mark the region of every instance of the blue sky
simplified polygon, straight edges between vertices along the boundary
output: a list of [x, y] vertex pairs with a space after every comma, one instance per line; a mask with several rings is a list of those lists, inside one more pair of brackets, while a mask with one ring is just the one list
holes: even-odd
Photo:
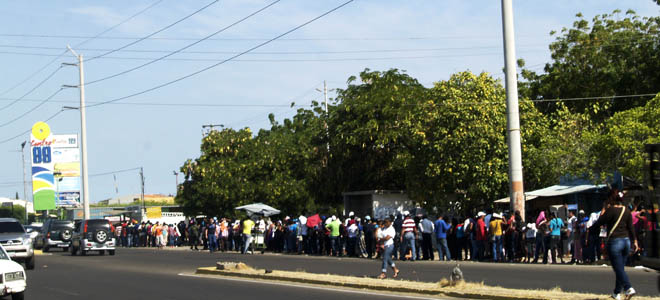
[[[292, 101], [304, 106], [323, 97], [316, 91], [326, 79], [330, 88], [343, 88], [348, 77], [368, 68], [374, 70], [403, 69], [427, 86], [460, 71], [488, 72], [500, 78], [503, 64], [500, 1], [489, 0], [421, 1], [358, 0], [288, 36], [237, 59], [169, 86], [112, 104], [87, 108], [89, 174], [96, 174], [143, 166], [145, 171], [147, 193], [175, 193], [174, 173], [186, 159], [198, 157], [203, 124], [221, 124], [235, 128], [250, 127], [255, 131], [268, 127], [267, 114], [273, 112], [279, 120], [292, 115], [296, 110], [288, 106]], [[22, 96], [59, 67], [59, 63], [75, 61], [68, 53], [25, 83], [8, 92], [10, 88], [47, 64], [69, 44], [73, 46], [100, 33], [155, 2], [146, 1], [6, 1], [0, 8], [0, 108]], [[230, 29], [179, 54], [136, 71], [85, 87], [87, 102], [106, 101], [144, 90], [194, 72], [276, 36], [340, 4], [343, 0], [283, 0], [265, 11]], [[219, 2], [154, 37], [85, 64], [85, 77], [87, 82], [132, 68], [185, 46], [272, 2], [259, 0], [228, 0]], [[617, 9], [632, 9], [642, 16], [657, 16], [660, 8], [650, 0], [582, 0], [534, 1], [514, 1], [517, 56], [526, 60], [528, 66], [539, 68], [550, 59], [547, 46], [552, 40], [548, 32], [570, 26], [580, 11], [588, 18]], [[132, 20], [75, 49], [88, 58], [125, 45], [164, 27], [212, 2], [164, 0]], [[23, 195], [20, 143], [30, 137], [25, 135], [0, 145], [0, 197], [13, 197], [16, 192]], [[49, 80], [16, 104], [0, 111], [2, 124], [29, 110], [64, 85], [78, 83], [77, 69], [68, 67], [60, 70]], [[0, 128], [0, 141], [16, 135], [66, 106], [78, 106], [78, 89], [67, 89], [58, 93], [52, 100], [18, 120]], [[91, 202], [115, 196], [113, 175], [90, 177]], [[66, 111], [48, 123], [55, 134], [79, 133], [78, 111]], [[116, 174], [119, 194], [139, 193], [139, 180], [137, 170]]]

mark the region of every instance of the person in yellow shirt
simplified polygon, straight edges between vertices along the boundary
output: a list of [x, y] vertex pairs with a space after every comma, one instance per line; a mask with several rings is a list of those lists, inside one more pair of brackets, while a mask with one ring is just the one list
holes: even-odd
[[496, 262], [499, 260], [503, 260], [502, 253], [502, 245], [503, 223], [501, 214], [495, 213], [492, 216], [489, 226], [489, 230], [491, 237], [492, 249], [493, 257], [493, 261]]
[[[250, 218], [246, 218], [243, 222], [242, 224], [242, 228], [243, 238], [244, 245], [242, 253], [246, 254], [249, 248], [252, 241], [252, 230], [255, 225], [255, 224]], [[252, 252], [253, 254], [253, 249]]]

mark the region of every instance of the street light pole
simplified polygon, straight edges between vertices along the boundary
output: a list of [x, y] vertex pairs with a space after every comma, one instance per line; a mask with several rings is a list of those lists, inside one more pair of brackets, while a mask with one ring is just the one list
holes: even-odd
[[25, 160], [24, 149], [26, 145], [27, 141], [23, 141], [21, 144], [22, 163], [23, 171], [23, 183], [24, 191], [25, 211], [25, 223], [27, 226], [28, 222], [28, 207], [27, 209], [28, 203], [27, 186], [26, 177]]
[[178, 177], [179, 173], [175, 171], [173, 171], [173, 173], [175, 176], [176, 184], [175, 195], [176, 197], [176, 193], [178, 192], [178, 184], [179, 186]]
[[90, 219], [89, 197], [88, 170], [87, 150], [86, 121], [85, 92], [84, 77], [83, 54], [77, 54], [71, 47], [67, 46], [67, 47], [72, 54], [78, 58], [79, 78], [80, 103], [79, 112], [80, 110], [81, 132], [80, 140], [81, 154], [81, 165], [83, 197], [83, 201], [84, 219]]
[[521, 147], [518, 94], [514, 30], [512, 0], [501, 0], [502, 10], [503, 39], [505, 58], [505, 79], [507, 100], [506, 104], [507, 120], [507, 134], [509, 161], [510, 201], [510, 206], [513, 212], [519, 211], [523, 220], [525, 220], [525, 209], [523, 179], [523, 173], [521, 155]]

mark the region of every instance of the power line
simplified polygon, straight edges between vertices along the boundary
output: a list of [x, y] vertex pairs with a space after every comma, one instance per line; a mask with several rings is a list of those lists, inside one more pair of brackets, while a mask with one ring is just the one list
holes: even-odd
[[[113, 171], [104, 172], [102, 173], [90, 174], [89, 177], [95, 177], [107, 175], [123, 173], [138, 170], [140, 170], [140, 167], [136, 167], [134, 168], [117, 170]], [[4, 187], [17, 185], [18, 184], [23, 184], [23, 180], [19, 182], [0, 182], [0, 186], [4, 186]], [[25, 183], [30, 183], [33, 181], [28, 181]]]
[[98, 79], [89, 81], [84, 84], [89, 85], [106, 80], [125, 74], [144, 67], [173, 55], [202, 42], [209, 38], [214, 36], [238, 24], [267, 9], [272, 6], [281, 1], [282, 0], [277, 0], [272, 2], [264, 7], [229, 25], [209, 35], [184, 47], [172, 52], [166, 55], [130, 69], [108, 76]]
[[43, 105], [47, 102], [64, 89], [65, 88], [61, 88], [56, 91], [56, 92], [52, 94], [48, 97], [43, 100], [31, 109], [27, 111], [4, 123], [0, 124], [0, 127], [4, 127], [20, 119], [30, 113], [34, 111]]
[[38, 88], [40, 87], [47, 81], [55, 75], [58, 71], [62, 69], [62, 66], [60, 66], [50, 74], [44, 79], [26, 93], [20, 97], [13, 100], [13, 101], [6, 105], [2, 107], [0, 107], [0, 111], [1, 111], [9, 107], [18, 102]]
[[111, 50], [102, 54], [91, 58], [86, 61], [91, 61], [98, 58], [102, 57], [120, 50], [124, 49], [140, 42], [151, 37], [172, 27], [197, 14], [218, 2], [220, 0], [215, 0], [188, 15], [162, 28], [144, 37], [140, 38], [121, 47], [116, 49]]
[[261, 43], [229, 58], [215, 64], [209, 66], [197, 71], [184, 76], [153, 87], [148, 89], [125, 96], [106, 101], [91, 105], [87, 105], [87, 107], [92, 107], [102, 105], [119, 101], [139, 95], [164, 87], [183, 80], [204, 72], [223, 64], [234, 59], [268, 44], [301, 28], [353, 2], [355, 0], [349, 0], [322, 14], [277, 36], [267, 41]]
[[[75, 45], [74, 47], [78, 47], [94, 39], [98, 38], [102, 35], [122, 25], [131, 20], [137, 16], [145, 12], [164, 0], [159, 0], [132, 15], [124, 20], [109, 28], [96, 35], [92, 36], [85, 37], [85, 40]], [[62, 56], [67, 53], [67, 49], [64, 49], [61, 53], [54, 58], [43, 66], [16, 84], [11, 87], [0, 94], [0, 96], [4, 95], [10, 92], [19, 86], [31, 79], [35, 76], [41, 72]]]
[[[341, 37], [298, 38], [293, 38], [279, 39], [279, 41], [390, 41], [413, 40], [433, 40], [456, 39], [499, 39], [501, 38], [490, 35], [478, 36], [471, 36], [461, 35], [459, 36], [421, 36], [399, 37], [357, 37], [353, 38]], [[7, 37], [34, 38], [79, 39], [89, 38], [88, 36], [80, 35], [67, 35], [45, 34], [24, 34], [0, 33], [0, 36]], [[244, 37], [242, 38], [219, 38], [211, 39], [209, 40], [226, 41], [264, 41], [268, 40], [267, 38], [249, 37]], [[185, 41], [196, 40], [196, 38], [176, 37], [152, 37], [148, 40], [160, 40]], [[106, 36], [99, 39], [120, 40], [134, 40], [140, 38], [121, 36]], [[528, 35], [532, 37], [537, 35]]]
[[[31, 128], [14, 136], [3, 140], [0, 140], [0, 144], [3, 144], [10, 141], [25, 135], [31, 132]], [[51, 120], [57, 116], [64, 111], [64, 109], [60, 109], [59, 111], [52, 115], [48, 118], [43, 121], [46, 122], [47, 122]]]
[[[349, 50], [327, 51], [263, 51], [250, 53], [250, 55], [285, 55], [308, 54], [345, 54], [368, 53], [412, 52], [424, 52], [456, 50], [491, 49], [500, 49], [502, 46], [475, 46], [473, 47], [457, 47], [435, 48], [422, 48], [400, 49], [367, 49]], [[59, 47], [16, 45], [0, 44], [0, 48], [34, 49], [47, 50], [59, 50]], [[167, 50], [151, 49], [123, 49], [116, 52], [149, 53], [170, 53], [171, 51]], [[240, 52], [234, 51], [201, 51], [178, 51], [178, 53], [199, 54], [235, 54]], [[8, 54], [20, 54], [40, 56], [51, 56], [55, 54], [41, 53], [17, 52], [0, 52]], [[95, 48], [78, 48], [79, 51], [109, 51], [113, 49]], [[527, 47], [545, 47], [546, 45], [537, 44], [539, 45], [522, 45], [518, 48]]]

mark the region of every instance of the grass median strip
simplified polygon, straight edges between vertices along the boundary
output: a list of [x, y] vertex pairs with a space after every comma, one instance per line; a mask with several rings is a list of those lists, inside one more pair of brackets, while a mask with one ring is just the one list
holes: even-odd
[[[326, 285], [336, 287], [342, 287], [406, 293], [425, 295], [434, 295], [463, 298], [484, 299], [514, 299], [518, 300], [559, 299], [576, 299], [580, 300], [607, 299], [606, 295], [566, 292], [558, 288], [547, 290], [525, 290], [488, 286], [482, 283], [460, 282], [453, 284], [445, 279], [435, 283], [388, 279], [380, 279], [365, 277], [355, 277], [339, 275], [273, 270], [254, 269], [242, 263], [218, 263], [217, 267], [203, 267], [197, 269], [196, 274], [227, 276], [263, 280], [268, 280], [292, 282], [306, 284]], [[659, 300], [660, 297], [637, 297], [633, 299], [654, 299]]]

